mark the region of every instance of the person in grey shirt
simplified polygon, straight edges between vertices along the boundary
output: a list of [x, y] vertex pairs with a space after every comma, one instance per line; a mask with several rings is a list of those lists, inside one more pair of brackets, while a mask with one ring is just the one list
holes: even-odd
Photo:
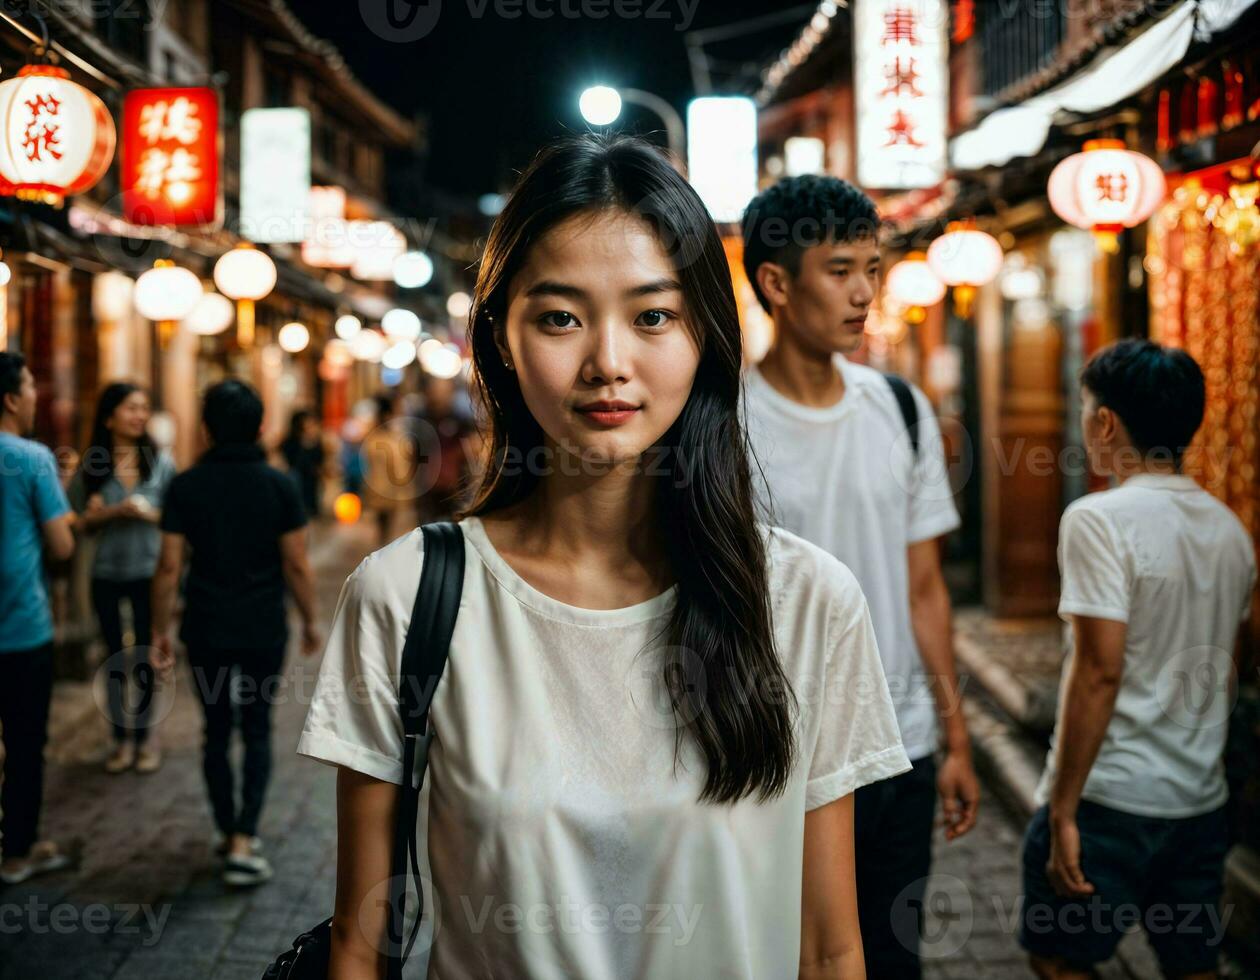
[[[152, 409], [148, 393], [135, 384], [119, 382], [108, 385], [99, 395], [91, 441], [68, 490], [71, 503], [82, 516], [80, 528], [95, 539], [96, 548], [92, 566], [92, 599], [110, 659], [107, 674], [108, 706], [115, 744], [105, 763], [106, 772], [119, 773], [134, 766], [138, 772], [156, 772], [162, 760], [155, 740], [149, 737], [155, 675], [147, 655], [151, 639], [150, 590], [160, 551], [161, 536], [158, 526], [163, 500], [176, 468], [168, 454], [161, 452], [146, 429]], [[121, 616], [123, 603], [130, 605], [133, 645], [125, 648]], [[128, 699], [128, 679], [135, 687]]]

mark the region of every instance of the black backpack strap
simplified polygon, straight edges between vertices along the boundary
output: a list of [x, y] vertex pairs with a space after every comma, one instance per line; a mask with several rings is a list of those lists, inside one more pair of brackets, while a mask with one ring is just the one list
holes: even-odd
[[[412, 948], [422, 920], [423, 896], [416, 836], [420, 790], [424, 777], [423, 769], [412, 786], [419, 741], [428, 734], [428, 715], [432, 700], [445, 666], [462, 593], [464, 566], [464, 542], [462, 530], [452, 521], [422, 525], [423, 553], [421, 577], [402, 653], [399, 682], [400, 708], [404, 734], [403, 775], [391, 863], [390, 912], [387, 927], [388, 957], [387, 980], [401, 980], [402, 966]], [[416, 887], [418, 908], [411, 934], [403, 945], [407, 880], [409, 870]]]
[[884, 376], [897, 401], [904, 423], [909, 435], [914, 456], [917, 458], [919, 450], [919, 438], [918, 423], [919, 419], [918, 406], [910, 386], [903, 378], [896, 374], [888, 373]]

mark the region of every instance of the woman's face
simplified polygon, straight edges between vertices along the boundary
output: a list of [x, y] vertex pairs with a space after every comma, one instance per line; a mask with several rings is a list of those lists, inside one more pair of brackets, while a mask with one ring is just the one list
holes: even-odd
[[626, 212], [610, 210], [574, 216], [549, 230], [530, 249], [525, 264], [509, 283], [506, 324], [498, 346], [518, 377], [524, 401], [549, 439], [563, 450], [601, 465], [635, 460], [658, 441], [683, 411], [698, 367], [700, 350], [686, 319], [683, 294], [676, 270], [647, 222]]
[[133, 391], [118, 405], [106, 423], [108, 429], [116, 436], [133, 442], [141, 438], [145, 432], [150, 416], [150, 404], [147, 395], [142, 391]]

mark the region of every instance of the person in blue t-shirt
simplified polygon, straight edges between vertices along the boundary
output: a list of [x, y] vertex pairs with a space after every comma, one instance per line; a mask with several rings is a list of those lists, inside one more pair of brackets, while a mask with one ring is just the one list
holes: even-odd
[[20, 354], [0, 352], [0, 723], [5, 751], [4, 778], [0, 794], [0, 849], [0, 881], [13, 885], [34, 875], [66, 866], [69, 859], [50, 842], [36, 840], [42, 799], [43, 761], [52, 683], [53, 624], [43, 566], [44, 547], [54, 561], [67, 559], [74, 551], [73, 516], [60, 483], [55, 458], [48, 448], [23, 436], [33, 426], [37, 397], [34, 378]]

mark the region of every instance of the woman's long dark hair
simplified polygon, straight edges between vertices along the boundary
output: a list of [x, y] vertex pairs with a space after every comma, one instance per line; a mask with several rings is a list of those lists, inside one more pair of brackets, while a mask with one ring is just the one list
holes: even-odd
[[[99, 395], [90, 442], [82, 457], [81, 470], [85, 490], [88, 495], [98, 492], [114, 475], [113, 435], [106, 424], [120, 405], [135, 392], [147, 393], [141, 386], [128, 382], [115, 382], [106, 386]], [[145, 431], [137, 441], [137, 452], [140, 471], [140, 482], [147, 481], [151, 475], [158, 452], [158, 447], [150, 435]]]
[[495, 343], [495, 322], [505, 321], [509, 284], [533, 244], [555, 225], [578, 214], [620, 209], [649, 223], [673, 261], [682, 286], [688, 323], [702, 352], [691, 392], [679, 418], [661, 439], [664, 461], [657, 467], [655, 504], [661, 538], [677, 582], [677, 603], [667, 628], [669, 645], [684, 654], [665, 665], [665, 678], [677, 726], [676, 752], [686, 732], [696, 741], [708, 765], [701, 801], [731, 803], [755, 792], [762, 800], [784, 791], [795, 759], [794, 698], [779, 694], [791, 690], [774, 647], [764, 542], [755, 517], [746, 438], [738, 414], [742, 339], [726, 257], [712, 220], [691, 185], [649, 144], [634, 138], [585, 136], [567, 139], [542, 151], [522, 175], [491, 231], [480, 266], [468, 328], [474, 366], [471, 382], [485, 410], [488, 435], [486, 468], [472, 500], [459, 516], [489, 513], [529, 497], [540, 477], [527, 466], [505, 467], [510, 445], [514, 459], [529, 459], [532, 448], [543, 445], [543, 432], [524, 402], [516, 375], [504, 367]]

